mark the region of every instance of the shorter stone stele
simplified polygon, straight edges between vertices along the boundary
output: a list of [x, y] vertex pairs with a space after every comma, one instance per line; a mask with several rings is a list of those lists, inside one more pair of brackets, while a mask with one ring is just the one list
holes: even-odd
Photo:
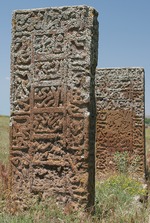
[[140, 160], [138, 168], [135, 169], [135, 174], [141, 177], [145, 177], [145, 148], [144, 121], [144, 109], [145, 111], [144, 102], [144, 68], [105, 68], [103, 69], [97, 69], [96, 74], [96, 99], [97, 107], [96, 148], [96, 161], [97, 175], [100, 175], [108, 173], [112, 170], [115, 170], [114, 154], [118, 151], [121, 152], [127, 151], [129, 154], [131, 163], [135, 158], [135, 157], [139, 156]]

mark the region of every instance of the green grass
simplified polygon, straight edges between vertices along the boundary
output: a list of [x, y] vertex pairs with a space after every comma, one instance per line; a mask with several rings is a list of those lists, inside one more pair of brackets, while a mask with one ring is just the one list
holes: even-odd
[[8, 163], [9, 149], [9, 117], [7, 116], [0, 116], [0, 161], [5, 164]]
[[[72, 222], [77, 223], [81, 223], [83, 218], [82, 216], [79, 216], [79, 212], [68, 214], [63, 213], [62, 208], [58, 207], [55, 201], [53, 200], [48, 200], [43, 203], [45, 204], [35, 204], [30, 210], [22, 212], [23, 213], [18, 213], [15, 215], [9, 214], [5, 212], [4, 211], [0, 213], [0, 222], [7, 223], [60, 223], [70, 223]], [[93, 221], [89, 221], [87, 218], [85, 221], [84, 219], [84, 223], [90, 223]]]
[[[116, 223], [123, 222], [121, 223], [128, 222], [126, 223], [135, 222], [140, 222], [138, 223], [145, 222], [145, 221], [147, 217], [147, 212], [143, 204], [142, 204], [135, 198], [140, 198], [140, 197], [144, 199], [146, 196], [147, 190], [143, 188], [142, 183], [139, 182], [127, 176], [127, 175], [122, 174], [120, 175], [115, 175], [102, 182], [96, 184], [96, 215], [100, 222], [104, 222], [108, 223], [111, 222]], [[135, 220], [137, 221], [132, 221]]]
[[[96, 202], [95, 207], [96, 211], [94, 216], [89, 216], [79, 212], [71, 213], [68, 214], [63, 212], [61, 207], [58, 207], [55, 201], [51, 199], [43, 202], [45, 203], [35, 204], [32, 208], [27, 211], [20, 213], [16, 213], [16, 215], [12, 215], [8, 213], [2, 208], [0, 208], [0, 222], [9, 223], [62, 223], [113, 223], [144, 223], [148, 222], [148, 219], [150, 210], [149, 205], [144, 198], [148, 190], [143, 189], [142, 183], [127, 176], [128, 175], [115, 175], [103, 181], [96, 183]], [[136, 199], [139, 197], [143, 198], [143, 203]], [[2, 206], [5, 207], [5, 205]]]

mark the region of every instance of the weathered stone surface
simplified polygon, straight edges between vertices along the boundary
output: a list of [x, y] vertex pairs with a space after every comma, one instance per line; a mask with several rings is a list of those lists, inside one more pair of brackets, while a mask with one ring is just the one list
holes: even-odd
[[52, 8], [29, 10], [19, 10], [14, 12], [12, 22], [12, 40], [11, 63], [11, 146], [10, 154], [11, 170], [11, 187], [12, 193], [22, 201], [26, 197], [40, 194], [42, 198], [48, 197], [52, 194], [57, 197], [58, 202], [71, 205], [75, 207], [81, 206], [86, 208], [90, 207], [94, 204], [95, 176], [95, 154], [94, 150], [95, 142], [95, 107], [94, 84], [95, 69], [97, 62], [98, 30], [97, 13], [93, 8], [85, 6], [79, 6], [75, 7], [70, 7]]
[[144, 127], [144, 70], [141, 68], [113, 68], [111, 69], [97, 69], [96, 80], [96, 90], [97, 112], [97, 125], [96, 158], [97, 174], [104, 174], [115, 168], [114, 161], [114, 153], [117, 151], [128, 151], [130, 158], [131, 163], [137, 157], [141, 158], [138, 167], [135, 171], [139, 174], [143, 175], [145, 172], [145, 165], [144, 158], [145, 160]]

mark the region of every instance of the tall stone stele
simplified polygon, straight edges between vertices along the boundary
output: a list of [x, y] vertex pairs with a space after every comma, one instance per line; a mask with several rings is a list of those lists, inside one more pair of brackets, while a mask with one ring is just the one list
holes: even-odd
[[94, 79], [97, 62], [98, 36], [98, 30], [97, 13], [93, 8], [85, 6], [74, 6], [72, 7], [66, 7], [24, 10], [18, 10], [14, 12], [12, 22], [11, 74], [11, 147], [10, 151], [11, 183], [11, 188], [12, 196], [22, 204], [28, 197], [32, 198], [38, 196], [42, 199], [54, 195], [59, 203], [76, 208], [81, 207], [86, 208], [90, 208], [94, 205], [95, 177], [95, 112]]
[[[130, 68], [117, 68], [97, 69], [96, 76], [96, 90], [97, 112], [97, 122], [96, 159], [97, 175], [101, 175], [108, 174], [118, 166], [121, 171], [127, 171], [133, 175], [137, 176], [141, 178], [145, 178], [145, 132], [144, 119], [145, 115], [144, 94], [144, 68], [132, 67]], [[127, 164], [125, 168], [125, 163]]]

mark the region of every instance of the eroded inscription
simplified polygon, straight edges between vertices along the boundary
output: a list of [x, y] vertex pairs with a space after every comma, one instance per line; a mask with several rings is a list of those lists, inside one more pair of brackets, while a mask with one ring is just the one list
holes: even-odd
[[97, 19], [97, 13], [92, 7], [80, 6], [78, 7], [69, 7], [41, 9], [18, 11], [14, 12], [12, 22], [12, 47], [11, 80], [11, 159], [11, 187], [12, 191], [22, 202], [27, 195], [36, 196], [40, 194], [44, 199], [52, 194], [56, 197], [58, 201], [64, 204], [68, 204], [76, 208], [80, 206], [88, 208], [94, 204], [94, 192], [95, 188], [94, 183], [95, 163], [94, 145], [95, 133], [95, 113], [94, 78], [97, 59], [98, 26]]
[[141, 175], [145, 173], [145, 168], [144, 159], [145, 153], [144, 146], [144, 70], [141, 68], [123, 68], [113, 69], [97, 69], [96, 82], [97, 115], [97, 129], [96, 152], [96, 157], [97, 174], [107, 173], [111, 170], [115, 168], [114, 157], [114, 153], [118, 151], [121, 152], [128, 151], [130, 158], [131, 164], [135, 157], [139, 157], [138, 168], [134, 171]]

